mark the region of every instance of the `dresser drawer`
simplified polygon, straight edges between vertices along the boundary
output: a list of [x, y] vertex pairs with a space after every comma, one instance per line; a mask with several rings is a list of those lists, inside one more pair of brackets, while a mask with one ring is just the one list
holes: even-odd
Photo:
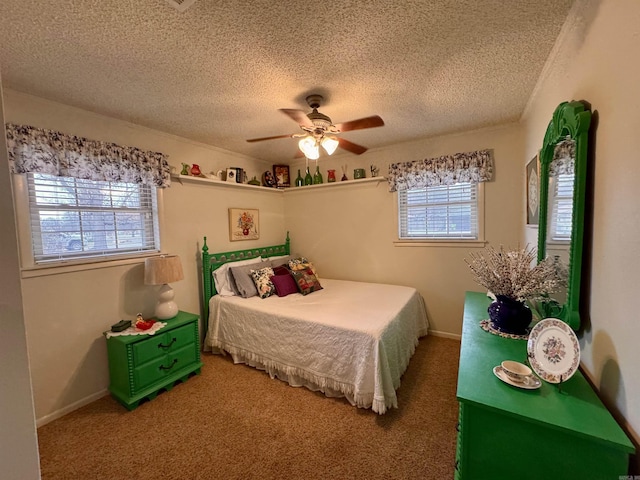
[[194, 343], [196, 336], [196, 324], [189, 324], [174, 329], [159, 335], [145, 339], [133, 345], [133, 361], [135, 366], [140, 366], [145, 363], [163, 356], [170, 351], [175, 350]]
[[193, 342], [192, 344], [165, 354], [160, 357], [134, 368], [133, 372], [134, 386], [134, 394], [148, 386], [155, 383], [187, 366], [192, 365], [197, 361], [197, 351]]

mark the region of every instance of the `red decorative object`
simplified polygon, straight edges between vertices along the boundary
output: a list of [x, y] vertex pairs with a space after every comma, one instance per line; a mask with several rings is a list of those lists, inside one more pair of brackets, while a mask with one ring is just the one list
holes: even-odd
[[156, 322], [156, 320], [150, 319], [148, 320], [140, 320], [136, 321], [135, 327], [140, 330], [147, 330], [151, 328]]
[[201, 175], [201, 171], [198, 164], [193, 164], [191, 168], [191, 174], [194, 176], [199, 176]]

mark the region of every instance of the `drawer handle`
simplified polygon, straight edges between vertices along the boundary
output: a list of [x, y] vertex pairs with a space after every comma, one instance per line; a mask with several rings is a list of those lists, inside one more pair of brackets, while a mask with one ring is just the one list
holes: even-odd
[[158, 344], [158, 348], [160, 348], [167, 349], [171, 347], [173, 343], [174, 343], [178, 340], [174, 337], [168, 345]]
[[162, 365], [158, 368], [161, 370], [171, 370], [175, 365], [178, 361], [178, 359], [174, 359], [171, 365], [167, 367], [166, 367], [163, 365]]

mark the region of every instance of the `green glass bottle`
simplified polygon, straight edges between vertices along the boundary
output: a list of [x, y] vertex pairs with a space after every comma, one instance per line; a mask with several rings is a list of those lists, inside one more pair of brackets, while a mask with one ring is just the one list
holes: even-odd
[[304, 185], [304, 181], [301, 175], [300, 169], [298, 169], [298, 175], [295, 181], [295, 186], [298, 187], [302, 186]]
[[316, 166], [316, 170], [313, 177], [313, 184], [321, 184], [323, 183], [323, 179], [322, 175], [319, 170], [319, 168], [320, 167]]
[[313, 184], [313, 178], [310, 173], [308, 165], [306, 169], [306, 174], [304, 180], [304, 185], [309, 185]]

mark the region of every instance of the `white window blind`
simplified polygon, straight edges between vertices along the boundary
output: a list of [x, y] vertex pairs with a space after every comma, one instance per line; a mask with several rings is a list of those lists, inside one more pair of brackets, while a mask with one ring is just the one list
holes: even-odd
[[550, 217], [548, 221], [549, 225], [549, 240], [559, 242], [570, 242], [572, 231], [573, 198], [574, 184], [574, 173], [569, 174], [557, 174], [552, 177], [551, 194], [551, 199], [549, 212]]
[[398, 191], [399, 213], [399, 239], [455, 239], [478, 240], [478, 189], [476, 183], [459, 183], [454, 185], [444, 185]]
[[41, 263], [71, 259], [92, 258], [155, 251], [159, 251], [159, 240], [157, 206], [155, 188], [148, 185], [88, 180], [33, 173], [28, 173], [27, 180], [29, 200], [31, 236], [34, 262]]

